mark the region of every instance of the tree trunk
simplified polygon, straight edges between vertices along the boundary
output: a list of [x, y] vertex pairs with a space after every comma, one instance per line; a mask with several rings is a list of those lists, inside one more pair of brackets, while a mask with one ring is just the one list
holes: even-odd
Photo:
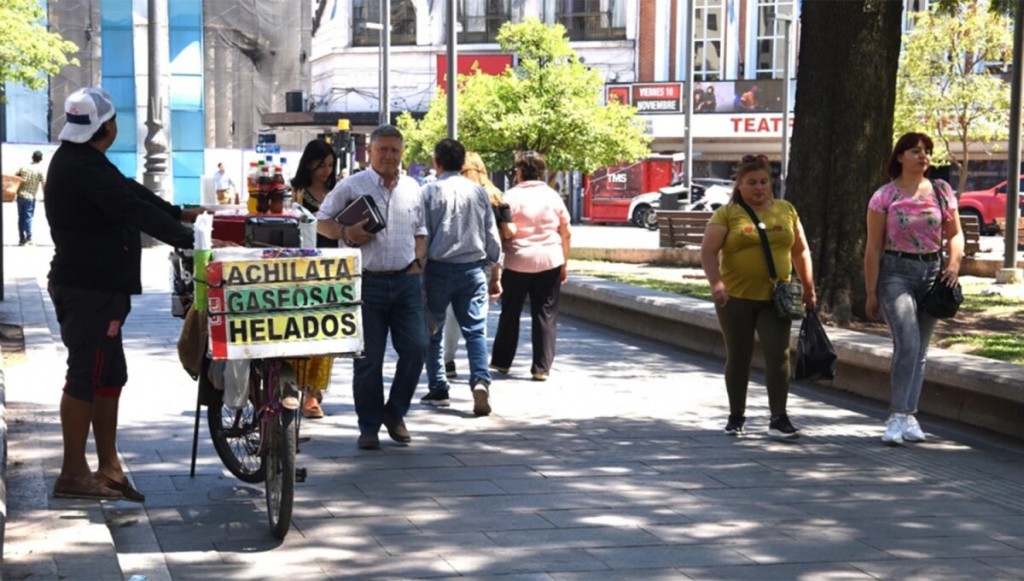
[[865, 219], [869, 197], [886, 179], [883, 165], [891, 149], [897, 73], [900, 48], [902, 2], [864, 0], [836, 2], [828, 0], [806, 0], [802, 3], [800, 54], [791, 159], [786, 186], [787, 196], [797, 207], [810, 244], [819, 303], [839, 324], [848, 323], [854, 314], [864, 316], [863, 254], [865, 239]]

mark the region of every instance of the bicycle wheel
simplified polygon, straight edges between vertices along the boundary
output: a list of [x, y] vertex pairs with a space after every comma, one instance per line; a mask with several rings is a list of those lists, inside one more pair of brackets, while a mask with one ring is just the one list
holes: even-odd
[[214, 448], [225, 466], [234, 476], [247, 483], [260, 483], [265, 477], [263, 459], [259, 452], [260, 442], [259, 422], [256, 418], [256, 410], [251, 398], [243, 409], [236, 410], [220, 405], [209, 407], [207, 413], [209, 431]]
[[284, 539], [290, 527], [294, 496], [296, 477], [295, 460], [297, 436], [294, 426], [296, 411], [281, 408], [275, 417], [266, 422], [266, 439], [264, 467], [266, 476], [265, 482], [269, 522], [273, 536], [278, 539]]

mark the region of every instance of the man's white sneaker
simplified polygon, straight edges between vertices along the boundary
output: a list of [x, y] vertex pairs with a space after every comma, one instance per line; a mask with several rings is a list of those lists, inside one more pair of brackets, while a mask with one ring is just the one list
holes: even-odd
[[902, 434], [903, 440], [910, 442], [922, 442], [926, 440], [926, 436], [923, 431], [919, 423], [913, 414], [907, 414]]
[[886, 423], [886, 430], [882, 437], [882, 441], [887, 444], [894, 445], [902, 444], [904, 440], [903, 436], [906, 423], [906, 414], [891, 413]]

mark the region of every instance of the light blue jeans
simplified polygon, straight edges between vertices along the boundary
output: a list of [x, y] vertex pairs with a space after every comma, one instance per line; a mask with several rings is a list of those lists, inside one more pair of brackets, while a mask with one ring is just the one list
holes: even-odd
[[428, 261], [424, 275], [428, 315], [436, 325], [434, 332], [430, 334], [426, 362], [426, 370], [430, 389], [449, 389], [443, 363], [442, 341], [446, 324], [446, 312], [450, 304], [466, 342], [466, 348], [470, 366], [470, 386], [482, 382], [491, 384], [491, 377], [487, 367], [488, 355], [486, 332], [486, 323], [488, 311], [488, 290], [484, 262], [459, 264]]
[[939, 271], [939, 261], [924, 261], [885, 254], [881, 257], [877, 291], [880, 313], [889, 326], [893, 340], [893, 352], [891, 360], [891, 396], [890, 413], [916, 413], [924, 379], [927, 351], [937, 320], [918, 308], [919, 301], [923, 298]]

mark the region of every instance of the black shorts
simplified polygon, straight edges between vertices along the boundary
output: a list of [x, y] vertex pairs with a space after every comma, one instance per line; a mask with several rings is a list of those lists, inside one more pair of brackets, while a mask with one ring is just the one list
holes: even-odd
[[[54, 305], [60, 329], [62, 341], [68, 350], [68, 365], [64, 392], [79, 400], [92, 401], [94, 396], [109, 397], [118, 397], [127, 380], [127, 368], [122, 342], [121, 328], [131, 308], [130, 295], [124, 293], [50, 285], [49, 292]], [[115, 336], [107, 336], [111, 321], [121, 322]]]

